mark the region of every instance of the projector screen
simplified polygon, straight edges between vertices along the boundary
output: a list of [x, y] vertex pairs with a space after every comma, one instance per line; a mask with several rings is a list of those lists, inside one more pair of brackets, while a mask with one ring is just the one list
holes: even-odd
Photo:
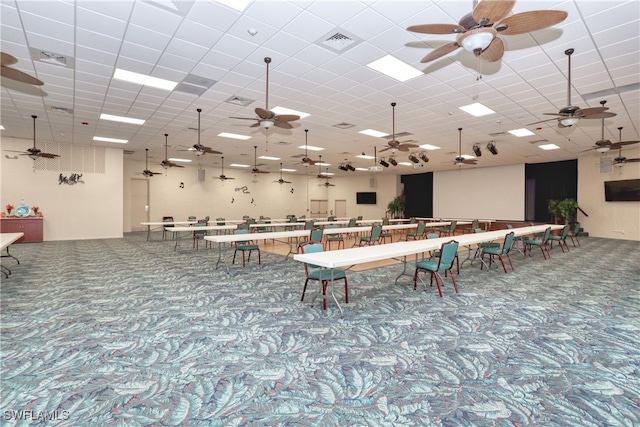
[[464, 165], [459, 170], [438, 172], [433, 172], [433, 216], [437, 218], [460, 218], [523, 221], [525, 213], [525, 164], [520, 165], [480, 168], [472, 168]]

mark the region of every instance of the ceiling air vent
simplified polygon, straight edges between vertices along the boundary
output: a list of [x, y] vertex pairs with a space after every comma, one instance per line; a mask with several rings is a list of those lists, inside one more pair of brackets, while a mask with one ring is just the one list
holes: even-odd
[[346, 123], [347, 122], [343, 122], [334, 125], [332, 126], [340, 129], [346, 129], [351, 128], [355, 126], [354, 124]]
[[67, 68], [74, 68], [74, 61], [72, 57], [68, 57], [57, 53], [52, 52], [34, 48], [29, 48], [31, 58], [35, 61], [60, 66]]
[[200, 96], [217, 82], [214, 80], [192, 74], [189, 74], [178, 84], [174, 90], [178, 92], [187, 93], [195, 95]]
[[135, 153], [135, 151], [129, 150], [123, 150], [123, 154], [127, 155], [131, 155]]
[[[414, 134], [407, 132], [401, 132], [395, 134], [395, 139], [404, 138]], [[393, 137], [393, 135], [389, 134], [384, 137], [391, 140]], [[402, 141], [405, 142], [410, 142], [408, 141]]]
[[53, 106], [49, 106], [49, 110], [53, 112], [63, 113], [68, 114], [73, 114], [73, 109], [69, 108]]
[[326, 34], [316, 41], [316, 44], [336, 52], [343, 52], [353, 47], [361, 42], [362, 40], [345, 31], [339, 28], [338, 28]]
[[530, 141], [528, 142], [531, 144], [537, 144], [549, 142], [548, 140], [544, 139], [538, 139], [540, 140]]
[[626, 92], [632, 91], [636, 91], [640, 89], [640, 83], [633, 83], [621, 86], [613, 88], [597, 91], [591, 93], [583, 94], [582, 98], [586, 101], [593, 99], [600, 99], [605, 98], [609, 96], [616, 95]]
[[233, 96], [229, 98], [224, 102], [230, 103], [235, 105], [246, 106], [254, 102], [254, 100], [249, 99], [237, 96]]
[[276, 143], [277, 145], [286, 146], [291, 145], [291, 142], [281, 141], [280, 141]]
[[503, 136], [507, 134], [503, 131], [502, 132], [490, 133], [489, 136], [494, 137], [494, 138], [499, 136]]

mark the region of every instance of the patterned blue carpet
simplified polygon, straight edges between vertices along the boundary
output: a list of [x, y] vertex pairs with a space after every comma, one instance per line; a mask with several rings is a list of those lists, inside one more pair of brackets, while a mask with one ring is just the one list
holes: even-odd
[[[513, 253], [515, 272], [485, 271], [467, 263], [458, 277], [460, 293], [455, 295], [450, 279], [445, 279], [444, 298], [439, 298], [436, 287], [414, 291], [409, 281], [394, 286], [400, 265], [350, 273], [350, 303], [346, 305], [344, 320], [332, 300], [324, 313], [320, 303], [299, 302], [304, 276], [302, 264], [263, 251], [263, 266], [231, 267], [231, 274], [215, 269], [216, 250], [175, 253], [170, 242], [146, 242], [144, 233], [130, 233], [123, 239], [52, 242], [11, 246], [11, 252], [21, 261], [2, 260], [14, 273], [1, 283], [1, 425], [45, 425], [47, 418], [57, 425], [82, 426], [126, 425], [251, 426], [275, 425], [368, 426], [640, 426], [640, 242], [581, 237], [582, 246], [563, 253], [555, 246], [550, 260], [544, 261], [539, 250], [529, 259]], [[339, 301], [344, 301], [343, 286], [335, 286]]]

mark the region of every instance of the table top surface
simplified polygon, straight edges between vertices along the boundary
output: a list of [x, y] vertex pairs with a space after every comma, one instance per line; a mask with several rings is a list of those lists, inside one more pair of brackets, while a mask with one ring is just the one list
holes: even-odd
[[553, 229], [562, 229], [562, 225], [545, 224], [541, 225], [499, 230], [480, 233], [474, 233], [430, 239], [423, 239], [411, 241], [406, 241], [377, 245], [360, 247], [307, 254], [294, 254], [294, 260], [312, 264], [327, 268], [341, 267], [405, 256], [439, 249], [442, 244], [454, 240], [458, 242], [460, 246], [465, 246], [504, 238], [505, 235], [512, 231], [517, 236], [543, 232], [549, 227]]
[[0, 233], [0, 239], [1, 245], [0, 250], [4, 249], [25, 235], [24, 234], [23, 232], [18, 232], [16, 233]]

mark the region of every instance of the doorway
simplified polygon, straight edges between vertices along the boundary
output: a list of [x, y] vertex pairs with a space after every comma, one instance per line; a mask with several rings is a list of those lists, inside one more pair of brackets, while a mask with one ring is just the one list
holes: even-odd
[[131, 231], [140, 231], [147, 230], [145, 226], [141, 225], [141, 222], [149, 222], [149, 180], [135, 179], [131, 179], [130, 212], [130, 225]]
[[335, 200], [335, 204], [334, 215], [338, 218], [346, 218], [347, 216], [347, 205], [346, 200], [342, 199], [338, 200]]
[[323, 200], [315, 199], [317, 200], [312, 199], [310, 202], [310, 212], [311, 218], [323, 218], [328, 216], [328, 200]]

